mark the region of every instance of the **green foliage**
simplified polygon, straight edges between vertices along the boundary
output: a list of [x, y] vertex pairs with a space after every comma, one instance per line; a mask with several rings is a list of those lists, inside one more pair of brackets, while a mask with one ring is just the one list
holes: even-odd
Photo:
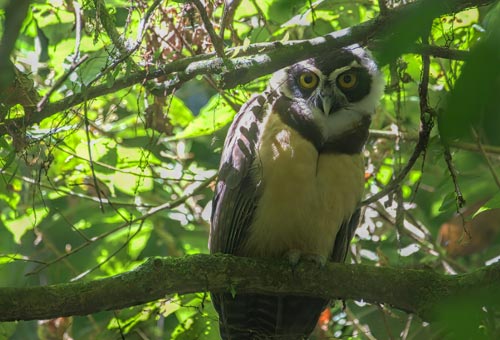
[[[210, 36], [195, 8], [187, 1], [162, 1], [153, 9], [153, 1], [100, 0], [77, 2], [57, 0], [32, 1], [11, 56], [17, 71], [33, 84], [9, 90], [0, 97], [0, 129], [17, 117], [24, 121], [0, 137], [0, 286], [26, 286], [94, 279], [129, 271], [150, 256], [175, 256], [207, 252], [212, 187], [227, 126], [239, 108], [254, 93], [265, 88], [267, 79], [260, 79], [231, 91], [217, 89], [217, 80], [204, 75], [185, 83], [181, 72], [151, 80], [144, 78], [124, 86], [130, 76], [168, 66], [184, 58], [213, 52]], [[474, 211], [466, 210], [466, 221], [486, 210], [500, 209], [498, 169], [500, 115], [495, 100], [500, 92], [500, 5], [491, 8], [474, 8], [429, 22], [429, 44], [446, 49], [471, 50], [467, 62], [450, 58], [431, 57], [428, 99], [440, 129], [434, 129], [424, 154], [391, 195], [367, 206], [351, 250], [353, 262], [385, 266], [427, 266], [450, 274], [471, 271], [494, 259], [500, 251], [500, 225], [497, 220], [492, 238], [471, 254], [451, 255], [449, 245], [456, 247], [468, 242], [469, 235], [460, 224], [452, 236], [444, 234], [441, 226], [457, 212], [459, 189]], [[385, 39], [378, 41], [376, 55], [383, 61], [387, 90], [372, 123], [373, 132], [365, 151], [367, 164], [366, 187], [367, 197], [390, 184], [410, 161], [421, 120], [419, 89], [422, 72], [422, 56], [408, 53], [426, 32], [425, 17], [433, 18], [433, 10], [423, 9], [412, 21], [389, 27]], [[223, 35], [225, 48], [236, 47], [235, 57], [254, 43], [312, 38], [373, 19], [381, 12], [376, 2], [259, 0], [241, 2], [227, 24]], [[217, 316], [206, 294], [169, 297], [137, 307], [72, 319], [72, 328], [55, 327], [63, 333], [72, 333], [74, 338], [218, 339]], [[390, 308], [349, 301], [346, 310], [334, 306], [325, 330], [318, 330], [318, 338], [383, 339], [400, 337], [406, 339], [440, 338], [442, 328]], [[33, 338], [50, 328], [35, 322], [0, 323], [0, 340]], [[485, 308], [485, 312], [475, 313], [474, 336], [493, 339], [498, 335], [498, 315]], [[206, 1], [206, 10], [218, 35], [223, 14], [222, 1]], [[55, 103], [65, 104], [53, 112], [35, 112], [34, 108], [44, 95], [50, 95], [46, 108]], [[442, 139], [451, 150], [452, 161], [447, 164]], [[3, 35], [6, 1], [0, 1]], [[83, 101], [63, 102], [76, 93], [82, 95]], [[396, 42], [390, 36], [395, 30], [405, 32]], [[464, 319], [459, 321], [469, 332], [471, 323]], [[102, 93], [88, 98], [97, 85]], [[445, 317], [445, 322], [453, 324], [457, 319]]]
[[[181, 139], [192, 138], [213, 134], [215, 132], [230, 123], [236, 113], [229, 103], [218, 95], [214, 95], [205, 106], [201, 108], [198, 115], [188, 123], [186, 127], [178, 132], [173, 138], [177, 140]], [[238, 100], [238, 98], [232, 98], [232, 100]]]
[[[456, 138], [473, 141], [478, 139], [489, 144], [499, 145], [500, 141], [496, 127], [500, 125], [500, 118], [495, 100], [500, 86], [500, 68], [490, 66], [500, 64], [500, 53], [496, 47], [500, 42], [500, 6], [496, 6], [490, 13], [490, 19], [487, 26], [489, 32], [473, 47], [469, 60], [463, 68], [461, 76], [457, 81], [455, 87], [448, 100], [449, 104], [440, 121], [440, 131], [444, 138], [451, 140]], [[476, 84], [479, 86], [473, 86], [469, 84]]]

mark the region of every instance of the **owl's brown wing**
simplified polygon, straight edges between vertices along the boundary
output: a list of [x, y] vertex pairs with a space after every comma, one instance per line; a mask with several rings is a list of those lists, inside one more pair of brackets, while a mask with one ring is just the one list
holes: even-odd
[[215, 190], [212, 207], [211, 226], [209, 244], [210, 252], [215, 253], [219, 252], [238, 255], [252, 218], [258, 196], [258, 182], [251, 173], [254, 162], [262, 127], [265, 110], [269, 108], [269, 93], [265, 92], [251, 98], [239, 111], [230, 128], [224, 145], [218, 179]]
[[358, 208], [354, 213], [349, 220], [343, 223], [341, 227], [336, 236], [333, 250], [330, 259], [334, 262], [344, 262], [349, 248], [349, 245], [354, 235], [356, 229], [359, 223], [360, 215], [361, 210]]

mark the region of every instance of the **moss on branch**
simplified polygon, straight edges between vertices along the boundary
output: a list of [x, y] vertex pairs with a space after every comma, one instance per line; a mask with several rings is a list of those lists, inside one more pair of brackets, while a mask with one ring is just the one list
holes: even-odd
[[86, 89], [81, 93], [76, 93], [59, 101], [45, 105], [41, 111], [27, 117], [4, 120], [0, 126], [0, 136], [37, 123], [54, 114], [68, 109], [85, 101], [120, 90], [151, 79], [162, 77], [169, 79], [158, 92], [169, 93], [174, 89], [180, 87], [184, 82], [202, 74], [218, 74], [222, 88], [231, 88], [275, 71], [285, 66], [331, 49], [340, 48], [357, 43], [368, 45], [373, 49], [383, 51], [378, 57], [383, 63], [403, 53], [412, 52], [422, 53], [444, 58], [458, 59], [462, 60], [466, 57], [464, 51], [455, 51], [434, 46], [416, 46], [414, 42], [421, 32], [414, 27], [424, 27], [423, 23], [443, 15], [454, 13], [468, 8], [488, 5], [494, 3], [494, 0], [448, 0], [444, 1], [426, 0], [419, 0], [392, 10], [376, 18], [343, 30], [312, 39], [281, 42], [257, 43], [249, 46], [243, 50], [239, 47], [226, 50], [226, 56], [237, 55], [236, 59], [223, 59], [213, 54], [200, 55], [175, 61], [158, 69], [137, 71], [125, 77], [116, 79], [111, 87], [107, 84], [97, 85]]
[[499, 293], [487, 294], [500, 291], [500, 264], [482, 268], [472, 273], [454, 276], [446, 276], [427, 269], [410, 269], [329, 263], [324, 269], [310, 263], [302, 263], [292, 270], [287, 262], [263, 259], [241, 258], [228, 255], [194, 255], [177, 258], [151, 258], [132, 271], [111, 277], [92, 281], [67, 283], [44, 286], [19, 288], [9, 287], [0, 288], [0, 321], [47, 319], [61, 316], [93, 314], [100, 311], [118, 309], [153, 301], [175, 293], [182, 294], [209, 291], [221, 292], [233, 289], [239, 292], [310, 295], [341, 299], [363, 300], [372, 303], [385, 303], [410, 313], [415, 313], [425, 320], [433, 320], [440, 312], [439, 308], [459, 297], [474, 297], [474, 302], [478, 307], [493, 303], [500, 305]]

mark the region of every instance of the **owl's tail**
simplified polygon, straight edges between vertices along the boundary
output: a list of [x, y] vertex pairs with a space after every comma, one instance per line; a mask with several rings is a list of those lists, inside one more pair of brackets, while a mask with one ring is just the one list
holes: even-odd
[[298, 296], [277, 296], [254, 294], [238, 294], [233, 298], [231, 294], [212, 294], [212, 301], [219, 314], [219, 321], [221, 337], [224, 340], [306, 340], [313, 330], [322, 311], [328, 305], [329, 301], [321, 298]]

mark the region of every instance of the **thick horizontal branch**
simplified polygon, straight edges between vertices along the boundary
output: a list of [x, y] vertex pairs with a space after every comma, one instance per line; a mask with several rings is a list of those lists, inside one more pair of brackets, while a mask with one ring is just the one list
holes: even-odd
[[218, 75], [222, 88], [231, 88], [275, 71], [290, 64], [322, 53], [333, 49], [337, 49], [358, 43], [383, 52], [379, 53], [384, 61], [406, 52], [423, 53], [444, 58], [465, 59], [467, 51], [453, 51], [447, 52], [444, 48], [428, 46], [415, 46], [414, 42], [418, 38], [422, 24], [442, 15], [454, 13], [470, 7], [492, 4], [495, 0], [448, 0], [444, 1], [420, 0], [390, 11], [386, 14], [358, 25], [313, 39], [281, 42], [259, 43], [244, 48], [234, 48], [226, 51], [226, 56], [237, 54], [237, 58], [220, 58], [213, 54], [201, 55], [172, 62], [157, 70], [137, 72], [124, 78], [117, 79], [112, 86], [108, 84], [98, 85], [54, 103], [46, 105], [44, 109], [27, 117], [8, 120], [0, 124], [0, 135], [37, 123], [55, 113], [66, 110], [85, 101], [141, 83], [146, 80], [161, 77], [170, 77], [163, 91], [168, 92], [179, 86], [184, 82], [199, 75], [206, 74]]
[[[101, 311], [118, 309], [153, 301], [175, 293], [182, 294], [207, 291], [222, 292], [226, 291], [280, 294], [307, 295], [334, 298], [362, 300], [372, 303], [385, 303], [405, 311], [417, 314], [427, 320], [432, 320], [437, 303], [476, 292], [500, 291], [500, 264], [485, 267], [473, 273], [455, 276], [445, 276], [430, 270], [402, 269], [361, 265], [327, 264], [323, 269], [311, 263], [301, 263], [293, 270], [287, 262], [237, 257], [226, 255], [195, 255], [178, 258], [151, 258], [136, 269], [119, 275], [94, 281], [67, 283], [47, 286], [18, 288], [8, 287], [0, 288], [0, 321], [47, 319], [62, 316], [91, 314]], [[473, 299], [477, 305], [488, 304], [499, 297], [497, 293]]]

